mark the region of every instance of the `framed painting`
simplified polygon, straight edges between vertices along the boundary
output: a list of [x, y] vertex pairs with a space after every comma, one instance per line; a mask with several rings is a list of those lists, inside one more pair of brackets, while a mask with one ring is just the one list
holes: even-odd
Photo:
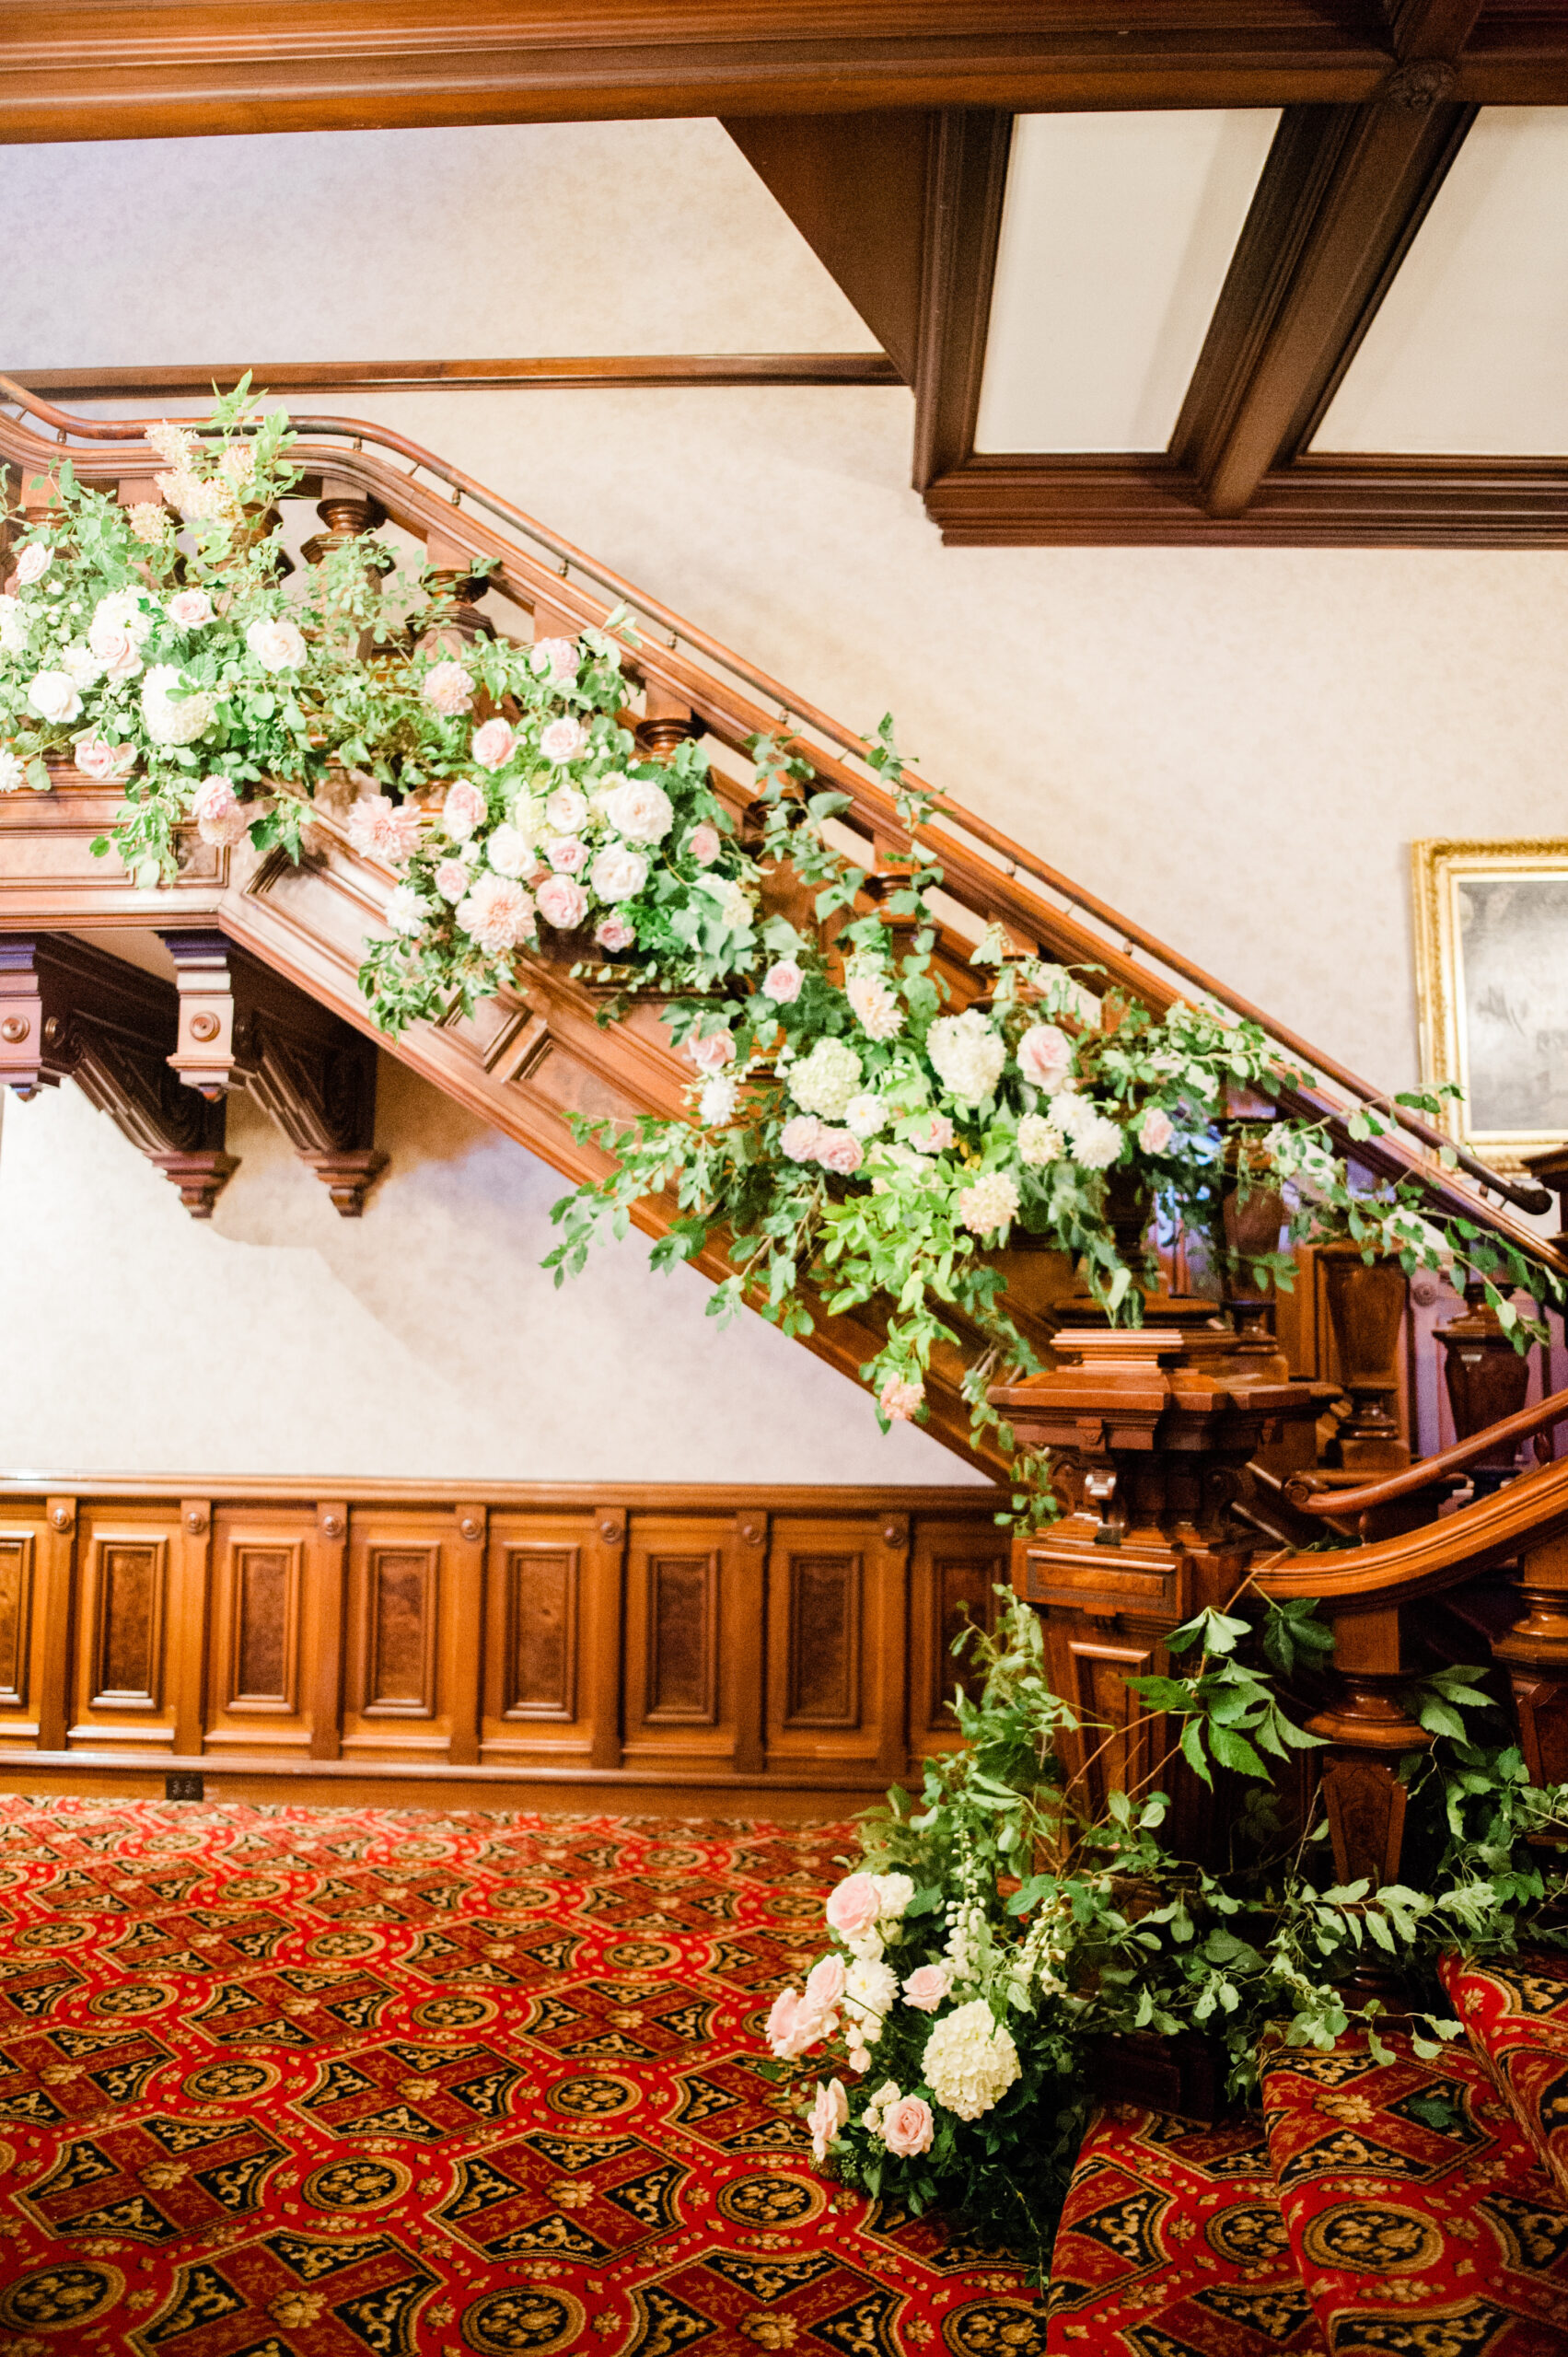
[[1423, 1081], [1457, 1083], [1463, 1097], [1449, 1101], [1445, 1115], [1453, 1135], [1497, 1168], [1517, 1170], [1525, 1155], [1568, 1142], [1568, 840], [1501, 842], [1431, 840], [1412, 844], [1418, 998]]

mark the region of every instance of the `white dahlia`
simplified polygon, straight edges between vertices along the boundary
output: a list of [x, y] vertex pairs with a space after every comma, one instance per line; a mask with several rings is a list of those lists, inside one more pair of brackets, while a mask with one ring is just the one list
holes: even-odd
[[902, 1015], [896, 997], [884, 976], [873, 970], [852, 975], [846, 982], [846, 995], [858, 1022], [873, 1040], [884, 1041], [893, 1037], [902, 1028]]
[[828, 1121], [842, 1120], [860, 1089], [862, 1067], [858, 1053], [845, 1042], [836, 1038], [825, 1038], [818, 1041], [808, 1054], [790, 1067], [788, 1084], [790, 1095], [802, 1110]]
[[932, 1024], [925, 1042], [930, 1059], [948, 1092], [960, 1103], [976, 1107], [993, 1094], [1006, 1060], [1006, 1043], [983, 1014], [972, 1007], [960, 1015], [941, 1017]]
[[1086, 1121], [1081, 1122], [1072, 1143], [1073, 1156], [1085, 1169], [1105, 1170], [1119, 1159], [1124, 1134], [1121, 1125], [1108, 1117], [1096, 1113]]
[[200, 738], [211, 725], [216, 700], [211, 691], [200, 691], [175, 695], [188, 684], [178, 666], [164, 664], [152, 667], [145, 675], [141, 695], [142, 713], [147, 734], [156, 745], [168, 747], [190, 744]]
[[27, 783], [26, 766], [15, 753], [6, 747], [0, 747], [0, 794], [10, 794], [20, 790]]
[[1006, 2027], [994, 2022], [988, 2003], [979, 1998], [959, 2007], [937, 2023], [926, 2042], [922, 2071], [938, 2103], [962, 2119], [971, 2120], [992, 2109], [1021, 2073], [1016, 2043]]

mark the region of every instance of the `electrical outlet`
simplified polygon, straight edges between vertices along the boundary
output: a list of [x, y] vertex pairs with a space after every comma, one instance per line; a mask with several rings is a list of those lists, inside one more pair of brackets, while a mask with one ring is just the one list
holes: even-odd
[[204, 1779], [199, 1772], [179, 1771], [166, 1774], [166, 1799], [171, 1801], [201, 1802], [204, 1797]]

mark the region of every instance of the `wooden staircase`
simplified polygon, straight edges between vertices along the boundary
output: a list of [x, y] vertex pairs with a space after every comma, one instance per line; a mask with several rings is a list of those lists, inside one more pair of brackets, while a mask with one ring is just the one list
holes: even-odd
[[[187, 1084], [216, 1097], [234, 1086], [264, 1095], [343, 1211], [357, 1211], [373, 1173], [374, 1142], [364, 1118], [333, 1126], [321, 1112], [322, 1087], [285, 1089], [235, 1051], [237, 1036], [287, 1038], [319, 1082], [320, 1061], [373, 1029], [354, 982], [364, 937], [377, 929], [392, 876], [355, 852], [329, 817], [313, 823], [306, 859], [182, 842], [176, 882], [147, 892], [90, 847], [113, 823], [117, 794], [62, 769], [51, 793], [0, 800], [0, 935], [12, 937], [0, 987], [11, 1004], [0, 1029], [0, 1080], [28, 1089], [64, 1076], [40, 1048], [52, 1011], [82, 1028], [69, 991], [48, 1006], [29, 943], [137, 929], [162, 935], [179, 966], [178, 1000], [144, 1013], [143, 1068], [161, 1051]], [[720, 792], [741, 821], [753, 798], [752, 740], [786, 741], [848, 805], [832, 830], [876, 894], [878, 876], [911, 849], [911, 835], [853, 733], [475, 481], [400, 435], [358, 420], [297, 417], [298, 499], [316, 500], [335, 531], [366, 529], [384, 514], [454, 584], [488, 566], [488, 593], [504, 628], [570, 635], [627, 609], [643, 642], [626, 669], [639, 742], [655, 752], [702, 733]], [[600, 996], [544, 954], [520, 957], [516, 985], [466, 1016], [414, 1025], [389, 1051], [575, 1181], [604, 1171], [604, 1155], [573, 1138], [570, 1117], [679, 1112], [689, 1074], [649, 1001], [606, 1026]], [[1203, 992], [1247, 1016], [1259, 1012], [1158, 939], [944, 795], [917, 840], [943, 864], [940, 959], [960, 1005], [980, 988], [967, 958], [988, 927], [1000, 924], [1018, 946], [1082, 969], [1090, 987], [1128, 991], [1156, 1010]], [[137, 421], [91, 421], [57, 409], [0, 377], [0, 461], [11, 497], [32, 508], [48, 504], [52, 473], [67, 456], [79, 479], [131, 503], [150, 496], [157, 460]], [[1417, 1115], [1395, 1107], [1387, 1132], [1353, 1147], [1371, 1173], [1416, 1178], [1434, 1207], [1469, 1217], [1565, 1276], [1568, 1259], [1516, 1215], [1550, 1201], [1461, 1155], [1458, 1170], [1439, 1164], [1440, 1135]], [[1357, 1110], [1385, 1098], [1282, 1026], [1269, 1025], [1284, 1065], [1308, 1064], [1319, 1080], [1276, 1088], [1282, 1106], [1327, 1115], [1343, 1144]], [[1046, 1345], [1068, 1275], [1053, 1256], [1006, 1255], [1011, 1306], [1034, 1341]], [[879, 1345], [874, 1317], [819, 1317], [807, 1346], [851, 1376]], [[976, 1463], [959, 1389], [964, 1356], [952, 1351], [927, 1385], [934, 1434]], [[151, 1141], [162, 1157], [215, 1153], [219, 1161], [168, 1167], [193, 1211], [207, 1211], [225, 1177], [221, 1141], [168, 1137]], [[637, 1217], [650, 1234], [667, 1225], [670, 1206], [645, 1202]], [[799, 888], [786, 873], [772, 879], [775, 905], [788, 905]], [[147, 1152], [145, 1103], [139, 1131], [123, 1106], [115, 1117]], [[342, 1028], [338, 1047], [320, 1028], [321, 1011]]]

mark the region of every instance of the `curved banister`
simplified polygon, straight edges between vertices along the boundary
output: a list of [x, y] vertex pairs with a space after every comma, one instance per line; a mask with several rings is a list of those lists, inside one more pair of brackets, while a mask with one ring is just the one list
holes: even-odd
[[[1281, 1104], [1332, 1122], [1343, 1143], [1350, 1111], [1374, 1108], [1393, 1125], [1380, 1137], [1355, 1141], [1356, 1157], [1385, 1176], [1415, 1179], [1440, 1210], [1487, 1223], [1530, 1260], [1568, 1277], [1568, 1256], [1499, 1207], [1480, 1202], [1416, 1148], [1449, 1153], [1478, 1185], [1532, 1214], [1551, 1208], [1551, 1195], [1495, 1173], [1410, 1109], [1398, 1106], [1200, 968], [947, 796], [933, 796], [937, 823], [910, 830], [885, 788], [852, 762], [864, 761], [863, 739], [505, 500], [397, 432], [370, 421], [291, 415], [298, 432], [344, 437], [348, 447], [296, 445], [290, 462], [361, 482], [398, 523], [421, 537], [434, 530], [492, 564], [498, 586], [526, 607], [542, 598], [587, 622], [602, 621], [605, 611], [570, 578], [575, 573], [669, 635], [667, 647], [646, 641], [635, 658], [642, 675], [683, 695], [721, 740], [738, 752], [749, 736], [802, 724], [836, 750], [805, 747], [820, 776], [851, 797], [851, 815], [883, 847], [921, 845], [943, 863], [951, 896], [978, 903], [982, 923], [999, 917], [1066, 961], [1095, 967], [1159, 1011], [1180, 994], [1163, 975], [1131, 957], [1134, 946], [1180, 980], [1265, 1029], [1283, 1050], [1325, 1074], [1353, 1101], [1348, 1108], [1316, 1088], [1269, 1076]], [[57, 432], [53, 442], [0, 416], [0, 457], [44, 474], [68, 455], [84, 481], [102, 482], [162, 464], [143, 439], [149, 419], [88, 420], [57, 408], [0, 374], [0, 395]], [[550, 552], [551, 565], [508, 545], [458, 505], [465, 499]], [[681, 655], [682, 644], [767, 700], [771, 712], [733, 694]], [[414, 462], [406, 475], [365, 449], [368, 442]], [[1017, 880], [1022, 874], [1070, 903], [1056, 909]], [[118, 445], [112, 455], [72, 449], [68, 436]], [[417, 478], [422, 471], [450, 486], [451, 502], [439, 502]], [[1086, 917], [1117, 938], [1106, 941], [1081, 921]]]
[[1330, 1516], [1353, 1515], [1420, 1492], [1452, 1474], [1458, 1473], [1504, 1443], [1523, 1441], [1568, 1421], [1568, 1389], [1563, 1389], [1382, 1481], [1353, 1489], [1327, 1490], [1316, 1486], [1310, 1474], [1298, 1475], [1284, 1484], [1284, 1495], [1289, 1504], [1306, 1512]]
[[1555, 1461], [1442, 1519], [1396, 1536], [1338, 1552], [1304, 1551], [1272, 1558], [1256, 1567], [1254, 1577], [1262, 1592], [1277, 1599], [1314, 1596], [1339, 1614], [1380, 1610], [1454, 1586], [1516, 1555], [1524, 1545], [1537, 1546], [1568, 1530], [1568, 1457]]

